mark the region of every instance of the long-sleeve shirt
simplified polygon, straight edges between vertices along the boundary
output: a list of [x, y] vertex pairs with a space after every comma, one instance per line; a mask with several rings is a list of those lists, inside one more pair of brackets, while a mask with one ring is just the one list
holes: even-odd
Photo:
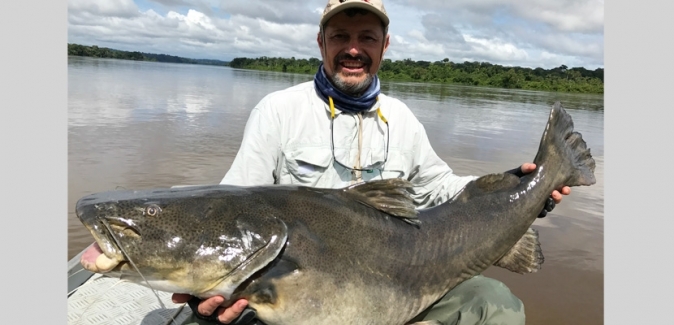
[[[247, 186], [277, 184], [293, 184], [326, 188], [338, 188], [350, 185], [354, 179], [354, 173], [336, 162], [352, 167], [359, 161], [362, 169], [375, 165], [376, 169], [361, 172], [359, 176], [364, 181], [398, 177], [408, 179], [414, 186], [411, 190], [417, 208], [426, 208], [446, 202], [476, 176], [457, 176], [447, 164], [439, 158], [432, 148], [424, 128], [406, 105], [397, 99], [381, 94], [373, 107], [359, 116], [336, 110], [332, 128], [330, 108], [317, 94], [312, 81], [268, 94], [253, 108], [246, 126], [241, 146], [230, 169], [220, 183]], [[389, 126], [376, 114], [379, 108]], [[362, 143], [358, 143], [359, 132], [362, 132]]]

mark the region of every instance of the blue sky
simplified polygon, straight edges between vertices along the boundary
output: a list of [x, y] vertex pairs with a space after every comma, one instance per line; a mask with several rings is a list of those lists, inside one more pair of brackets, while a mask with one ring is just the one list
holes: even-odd
[[[604, 66], [604, 0], [383, 0], [391, 21], [390, 29], [391, 45], [385, 57], [394, 60], [405, 59], [435, 61], [447, 58], [452, 62], [478, 61], [511, 66], [553, 68], [562, 65], [592, 69]], [[166, 54], [192, 58], [230, 60], [235, 57], [272, 57], [321, 58], [315, 41], [320, 14], [328, 0], [76, 0], [68, 0], [68, 42], [124, 50]]]

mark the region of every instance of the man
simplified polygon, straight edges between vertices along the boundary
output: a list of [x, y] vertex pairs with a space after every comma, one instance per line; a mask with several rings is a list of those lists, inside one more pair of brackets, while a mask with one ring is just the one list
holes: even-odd
[[[220, 183], [236, 185], [297, 184], [317, 187], [338, 188], [362, 181], [400, 177], [410, 180], [414, 185], [412, 195], [418, 208], [425, 208], [445, 202], [475, 176], [459, 177], [433, 151], [424, 129], [405, 104], [379, 92], [379, 81], [376, 75], [389, 44], [388, 26], [389, 20], [381, 0], [330, 0], [324, 10], [317, 39], [323, 60], [313, 82], [304, 83], [266, 95], [252, 111], [245, 130], [241, 147], [231, 168]], [[445, 324], [524, 324], [524, 309], [521, 301], [510, 292], [501, 282], [481, 276], [477, 276], [462, 283], [411, 322], [435, 320]], [[225, 302], [223, 297], [217, 296], [201, 301], [184, 294], [174, 294], [173, 301], [179, 303], [189, 301], [196, 319], [209, 319], [213, 322], [248, 324], [255, 312], [246, 308], [247, 301], [242, 299], [227, 308], [219, 306]], [[518, 174], [532, 172], [536, 165], [528, 163], [510, 172]], [[570, 189], [566, 187], [552, 193], [553, 202], [560, 202], [563, 194], [570, 194]], [[546, 207], [550, 211], [554, 204]]]

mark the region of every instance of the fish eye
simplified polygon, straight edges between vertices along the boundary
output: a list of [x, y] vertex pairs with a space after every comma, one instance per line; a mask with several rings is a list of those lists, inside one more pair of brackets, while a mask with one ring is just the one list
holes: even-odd
[[160, 211], [161, 213], [161, 209], [159, 206], [155, 204], [150, 204], [152, 205], [148, 205], [145, 209], [145, 214], [151, 216], [155, 216], [159, 214]]

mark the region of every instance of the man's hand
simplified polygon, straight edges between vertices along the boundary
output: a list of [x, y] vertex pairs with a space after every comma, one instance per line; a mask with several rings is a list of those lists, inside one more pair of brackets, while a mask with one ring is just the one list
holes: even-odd
[[[563, 197], [563, 195], [569, 195], [571, 191], [571, 190], [569, 186], [564, 186], [560, 188], [553, 191], [551, 195], [551, 196], [555, 203], [555, 204], [559, 204], [561, 201]], [[527, 174], [532, 172], [536, 169], [536, 164], [532, 163], [524, 163], [520, 168], [523, 174]]]
[[[553, 210], [556, 204], [560, 203], [564, 195], [568, 195], [571, 191], [569, 186], [563, 186], [559, 188], [554, 190], [546, 201], [542, 210], [538, 216], [538, 218], [544, 218], [547, 214], [549, 212]], [[516, 168], [506, 172], [516, 175], [517, 177], [521, 177], [532, 172], [536, 169], [536, 165], [533, 163], [525, 163], [520, 166], [522, 167]]]
[[[196, 312], [201, 315], [207, 317], [211, 315], [215, 312], [217, 316], [218, 321], [224, 324], [229, 324], [238, 317], [239, 317], [248, 304], [248, 301], [244, 299], [239, 299], [229, 307], [220, 307], [226, 302], [223, 296], [215, 296], [203, 300], [198, 305]], [[191, 295], [174, 293], [171, 300], [175, 303], [183, 303], [187, 302], [193, 298]]]

